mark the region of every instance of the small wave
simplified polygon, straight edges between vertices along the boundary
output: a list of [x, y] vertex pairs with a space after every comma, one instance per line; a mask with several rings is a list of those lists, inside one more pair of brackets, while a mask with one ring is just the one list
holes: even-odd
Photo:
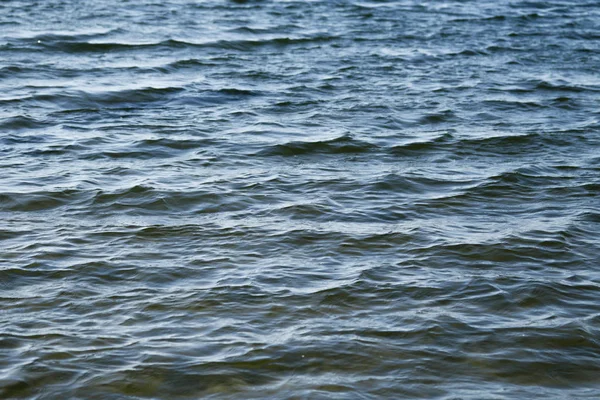
[[183, 92], [184, 88], [178, 87], [155, 88], [151, 87], [136, 89], [131, 89], [119, 91], [96, 92], [74, 91], [67, 91], [50, 94], [41, 94], [15, 98], [11, 98], [0, 100], [0, 104], [27, 104], [58, 106], [62, 108], [77, 109], [95, 109], [103, 107], [114, 108], [119, 108], [128, 107], [136, 104], [161, 103], [165, 103], [172, 99], [173, 95]]
[[599, 89], [589, 86], [576, 85], [565, 81], [559, 81], [553, 82], [545, 80], [528, 80], [515, 85], [494, 87], [489, 90], [517, 93], [530, 93], [538, 91], [547, 91], [552, 92], [579, 93], [587, 91], [598, 91]]
[[74, 154], [78, 155], [82, 153], [90, 150], [90, 147], [80, 144], [70, 144], [66, 145], [53, 145], [47, 148], [42, 148], [28, 151], [23, 153], [24, 154], [32, 157], [59, 156], [67, 154]]
[[24, 230], [18, 230], [12, 229], [0, 228], [0, 240], [8, 240], [17, 238], [25, 235], [29, 233], [30, 233], [30, 231]]
[[457, 53], [450, 54], [448, 55], [467, 56], [485, 56], [489, 55], [489, 53], [483, 50], [469, 49], [465, 49]]
[[196, 214], [208, 214], [237, 211], [247, 209], [263, 198], [259, 196], [257, 201], [254, 197], [233, 194], [228, 191], [214, 192], [209, 189], [203, 190], [165, 190], [143, 185], [137, 185], [132, 187], [112, 191], [102, 190], [96, 190], [91, 201], [90, 205], [106, 211], [118, 213], [122, 212], [145, 213], [170, 212], [190, 212]]
[[521, 101], [499, 100], [484, 100], [483, 103], [492, 107], [496, 109], [504, 111], [508, 111], [518, 109], [525, 110], [523, 111], [533, 110], [546, 107], [538, 102], [532, 101]]
[[46, 143], [50, 141], [52, 137], [49, 135], [35, 135], [27, 134], [29, 135], [13, 134], [9, 134], [0, 138], [0, 143], [8, 145], [31, 144], [35, 144]]
[[10, 66], [6, 66], [0, 67], [0, 78], [13, 78], [18, 74], [28, 71], [31, 71], [31, 69], [22, 66], [12, 65], [8, 65]]
[[109, 191], [97, 189], [86, 190], [80, 189], [69, 189], [53, 191], [44, 191], [24, 193], [10, 192], [0, 194], [0, 211], [21, 212], [32, 212], [50, 210], [65, 206], [70, 207], [75, 213], [80, 206], [84, 212], [87, 207], [113, 212], [118, 212], [124, 210], [133, 210], [154, 212], [159, 211], [187, 210], [202, 213], [211, 213], [244, 209], [252, 203], [252, 198], [237, 196], [230, 196], [226, 193], [221, 194], [202, 191], [165, 191], [142, 185], [137, 185], [127, 188], [114, 191]]
[[252, 90], [228, 87], [216, 89], [195, 92], [189, 91], [177, 96], [169, 102], [175, 105], [196, 106], [203, 106], [221, 104], [225, 104], [234, 101], [242, 101], [254, 97], [261, 96], [263, 93], [257, 90]]
[[532, 134], [516, 135], [507, 135], [490, 137], [468, 138], [463, 138], [454, 144], [456, 153], [461, 155], [468, 154], [486, 154], [509, 155], [525, 154], [535, 151], [540, 151], [547, 147], [554, 147], [566, 139], [559, 135], [548, 135], [533, 133]]
[[222, 40], [212, 43], [204, 45], [209, 47], [232, 50], [243, 51], [250, 51], [256, 48], [268, 46], [277, 47], [285, 47], [295, 45], [314, 43], [316, 44], [332, 42], [338, 39], [338, 36], [326, 35], [318, 35], [310, 37], [283, 37], [259, 40]]
[[267, 34], [280, 34], [283, 32], [297, 30], [303, 28], [299, 25], [295, 24], [283, 24], [285, 25], [280, 25], [268, 27], [260, 27], [242, 26], [230, 29], [229, 31], [232, 32], [247, 34], [247, 33], [256, 35]]
[[454, 121], [458, 120], [455, 114], [452, 110], [444, 110], [436, 113], [428, 114], [424, 116], [419, 119], [419, 123], [424, 124], [436, 124]]
[[18, 116], [7, 118], [3, 120], [0, 120], [0, 130], [15, 131], [30, 129], [39, 129], [47, 127], [53, 125], [47, 122], [23, 115], [18, 115]]
[[194, 46], [192, 43], [171, 39], [159, 42], [139, 43], [107, 42], [97, 42], [69, 40], [51, 40], [39, 43], [37, 45], [44, 49], [69, 53], [93, 53], [100, 52], [104, 53], [109, 52], [123, 51], [146, 50], [165, 48], [179, 49]]
[[455, 139], [453, 135], [449, 133], [445, 133], [428, 141], [417, 141], [391, 147], [389, 151], [392, 155], [401, 156], [410, 156], [421, 155], [429, 152], [443, 149], [455, 141]]
[[430, 247], [410, 250], [415, 256], [424, 257], [434, 263], [438, 258], [441, 260], [449, 257], [463, 261], [464, 265], [479, 266], [487, 265], [496, 266], [503, 264], [510, 265], [536, 266], [541, 261], [547, 261], [556, 267], [575, 260], [574, 256], [566, 252], [568, 245], [565, 240], [527, 242], [517, 238], [498, 243], [470, 243], [446, 245], [437, 245]]
[[0, 194], [0, 211], [20, 212], [39, 211], [52, 209], [63, 206], [70, 203], [77, 203], [85, 201], [86, 194], [78, 190], [68, 189], [64, 190], [48, 192], [12, 193], [9, 192]]
[[89, 160], [89, 161], [105, 159], [111, 159], [115, 160], [128, 159], [147, 160], [156, 158], [157, 159], [163, 159], [175, 156], [173, 153], [166, 150], [162, 151], [158, 149], [135, 150], [131, 148], [126, 148], [121, 150], [107, 150], [99, 152], [95, 151], [91, 151], [80, 155], [79, 158], [83, 160]]
[[347, 253], [349, 248], [355, 251], [379, 250], [390, 249], [397, 249], [408, 246], [415, 240], [415, 236], [410, 232], [405, 233], [399, 232], [389, 232], [385, 233], [366, 235], [353, 235], [344, 239], [340, 244], [340, 252]]
[[[322, 204], [311, 203], [307, 204], [297, 204], [287, 205], [277, 210], [276, 209], [276, 214], [286, 216], [293, 220], [298, 219], [327, 220], [333, 213], [332, 208], [328, 205]], [[272, 210], [269, 214], [274, 213]]]
[[199, 148], [206, 148], [215, 144], [217, 140], [211, 139], [187, 139], [189, 140], [181, 139], [159, 138], [155, 139], [147, 139], [140, 141], [135, 144], [135, 147], [140, 149], [149, 148], [167, 148], [175, 150], [191, 150]]
[[38, 33], [33, 36], [21, 36], [13, 38], [9, 37], [9, 39], [14, 39], [38, 42], [49, 42], [72, 41], [76, 41], [91, 40], [121, 33], [125, 33], [123, 29], [111, 29], [107, 30], [103, 30], [94, 32], [89, 30], [87, 30], [80, 32], [71, 32], [67, 31], [61, 32], [53, 31], [55, 32]]
[[522, 53], [528, 50], [520, 47], [496, 45], [492, 45], [487, 47], [486, 46], [485, 51], [489, 54], [502, 53]]
[[174, 61], [166, 65], [156, 68], [156, 70], [163, 72], [169, 72], [176, 71], [189, 68], [193, 69], [205, 67], [212, 67], [220, 65], [217, 63], [195, 58], [189, 58], [191, 59], [186, 59]]
[[43, 49], [68, 53], [84, 53], [136, 51], [140, 50], [177, 49], [210, 48], [243, 51], [250, 51], [264, 46], [283, 47], [311, 43], [325, 43], [337, 40], [337, 36], [321, 34], [307, 37], [280, 37], [250, 40], [223, 40], [200, 42], [192, 42], [184, 40], [172, 39], [156, 42], [127, 43], [123, 42], [111, 42], [83, 41], [67, 37], [47, 37], [39, 39], [25, 41], [21, 40], [11, 44], [10, 50], [29, 49], [38, 47]]
[[368, 185], [366, 189], [378, 193], [385, 191], [396, 193], [409, 193], [415, 195], [431, 191], [447, 191], [456, 188], [473, 185], [475, 181], [467, 180], [468, 181], [445, 180], [432, 178], [421, 176], [402, 176], [395, 174], [389, 174]]
[[536, 190], [540, 190], [544, 182], [551, 184], [555, 184], [558, 178], [554, 177], [541, 176], [536, 174], [530, 174], [520, 170], [511, 170], [513, 171], [504, 172], [498, 175], [494, 176], [488, 178], [486, 183], [477, 188], [495, 189], [500, 190], [505, 189], [509, 192], [519, 191], [523, 189], [527, 189], [536, 188]]
[[328, 141], [306, 142], [292, 142], [271, 146], [258, 152], [257, 155], [264, 156], [292, 156], [316, 154], [350, 154], [370, 152], [378, 148], [376, 145], [355, 139], [350, 136], [346, 135]]
[[554, 91], [567, 92], [572, 92], [577, 93], [582, 92], [586, 90], [593, 90], [590, 88], [588, 88], [571, 84], [566, 82], [550, 82], [542, 80], [535, 83], [535, 89], [540, 90]]

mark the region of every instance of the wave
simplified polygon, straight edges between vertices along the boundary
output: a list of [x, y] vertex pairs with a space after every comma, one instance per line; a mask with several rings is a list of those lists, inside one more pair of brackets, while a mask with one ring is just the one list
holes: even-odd
[[280, 34], [287, 31], [294, 30], [299, 30], [303, 27], [301, 25], [293, 24], [282, 24], [284, 25], [279, 25], [267, 27], [260, 27], [242, 26], [229, 29], [228, 31], [238, 33], [247, 34], [247, 33], [256, 35], [269, 34]]
[[72, 41], [78, 41], [91, 40], [108, 36], [127, 33], [124, 29], [116, 28], [118, 29], [113, 29], [93, 31], [92, 29], [87, 29], [79, 32], [67, 31], [57, 31], [41, 33], [36, 33], [35, 35], [9, 36], [5, 39], [12, 40], [16, 40], [36, 42], [49, 42]]
[[105, 213], [138, 212], [169, 212], [173, 211], [199, 213], [213, 213], [237, 211], [245, 209], [260, 200], [262, 197], [242, 196], [226, 192], [216, 193], [209, 190], [164, 190], [142, 185], [136, 185], [131, 187], [109, 191], [96, 188], [84, 189], [77, 188], [48, 191], [14, 192], [5, 192], [0, 194], [0, 211], [19, 212], [35, 212], [56, 209], [62, 207], [71, 208], [75, 214], [79, 211], [86, 213], [92, 210], [101, 211]]
[[489, 90], [512, 93], [532, 93], [537, 91], [550, 92], [580, 93], [588, 91], [595, 92], [600, 91], [600, 88], [590, 85], [579, 85], [563, 80], [551, 81], [539, 79], [533, 79], [519, 82], [509, 86], [502, 85], [500, 86], [492, 88]]
[[347, 135], [324, 141], [306, 142], [296, 141], [270, 146], [259, 151], [256, 155], [267, 156], [294, 156], [316, 154], [344, 154], [377, 152], [394, 156], [411, 157], [425, 156], [430, 154], [442, 152], [455, 155], [474, 154], [472, 155], [487, 154], [505, 155], [510, 154], [525, 154], [531, 151], [540, 151], [546, 148], [569, 145], [578, 138], [565, 133], [545, 134], [538, 133], [524, 134], [471, 137], [459, 136], [449, 133], [445, 133], [429, 140], [408, 142], [403, 144], [388, 146], [383, 146], [357, 139]]
[[299, 141], [271, 146], [258, 152], [257, 155], [262, 156], [283, 156], [287, 157], [291, 156], [317, 154], [352, 154], [370, 152], [378, 147], [373, 144], [355, 139], [348, 135], [340, 137], [325, 141], [305, 142]]
[[134, 147], [142, 149], [151, 148], [149, 149], [158, 148], [166, 148], [176, 150], [192, 150], [200, 148], [207, 148], [214, 145], [219, 142], [214, 139], [182, 139], [160, 138], [154, 139], [146, 139], [139, 141], [134, 144]]
[[420, 118], [419, 121], [420, 124], [436, 124], [455, 121], [458, 121], [459, 119], [452, 110], [445, 110], [434, 113], [428, 114]]
[[285, 36], [260, 39], [249, 39], [229, 40], [225, 39], [214, 41], [198, 42], [176, 39], [170, 39], [153, 42], [134, 42], [110, 41], [105, 42], [80, 40], [76, 37], [47, 35], [37, 38], [12, 40], [1, 48], [5, 51], [18, 51], [42, 49], [46, 51], [53, 51], [73, 54], [144, 51], [166, 49], [178, 50], [193, 49], [213, 49], [232, 50], [245, 52], [254, 50], [263, 47], [274, 47], [279, 48], [312, 43], [317, 44], [327, 43], [337, 40], [337, 36], [321, 34], [310, 36], [289, 37]]
[[24, 104], [45, 105], [52, 108], [58, 106], [62, 108], [81, 109], [92, 109], [102, 107], [125, 107], [137, 104], [159, 102], [163, 103], [167, 102], [176, 94], [181, 92], [185, 89], [181, 87], [173, 87], [159, 88], [147, 87], [145, 88], [116, 91], [96, 92], [76, 91], [72, 90], [50, 94], [39, 94], [14, 98], [7, 98], [0, 100], [0, 104], [13, 105]]
[[51, 108], [59, 108], [63, 111], [84, 110], [92, 111], [100, 109], [123, 109], [148, 106], [183, 105], [188, 106], [222, 104], [234, 101], [247, 99], [249, 97], [262, 95], [261, 91], [225, 87], [212, 90], [192, 90], [182, 86], [160, 88], [148, 87], [122, 90], [97, 92], [85, 91], [64, 91], [48, 94], [38, 94], [20, 97], [0, 99], [0, 104], [10, 105], [43, 106]]
[[66, 205], [72, 202], [77, 203], [83, 201], [85, 194], [77, 190], [61, 190], [57, 191], [47, 191], [23, 193], [11, 192], [0, 193], [0, 211], [20, 212], [39, 211], [52, 209]]
[[433, 178], [422, 176], [403, 176], [396, 174], [388, 174], [369, 183], [365, 188], [366, 192], [380, 193], [384, 192], [401, 193], [411, 194], [417, 196], [427, 192], [436, 191], [445, 192], [464, 187], [474, 185], [476, 181], [471, 179], [467, 180], [445, 179]]
[[411, 142], [399, 145], [395, 145], [389, 148], [389, 153], [396, 156], [412, 156], [425, 154], [434, 151], [438, 151], [450, 145], [456, 141], [453, 135], [449, 133], [445, 133], [443, 134], [428, 140]]
[[[46, 121], [23, 115], [16, 116], [0, 120], [0, 130], [15, 131], [25, 130], [40, 129], [48, 127], [54, 125], [51, 123]], [[7, 138], [3, 138], [1, 140], [3, 141]]]

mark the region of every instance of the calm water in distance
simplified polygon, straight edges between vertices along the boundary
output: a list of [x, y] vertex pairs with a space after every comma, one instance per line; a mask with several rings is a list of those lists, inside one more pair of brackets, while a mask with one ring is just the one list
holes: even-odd
[[203, 1], [180, 0], [5, 0], [0, 2], [0, 399], [439, 399], [444, 400], [599, 399], [600, 390], [600, 6], [597, 0]]

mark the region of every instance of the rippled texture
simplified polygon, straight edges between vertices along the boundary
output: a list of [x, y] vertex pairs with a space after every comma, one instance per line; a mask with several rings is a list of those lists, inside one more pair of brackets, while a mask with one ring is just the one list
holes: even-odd
[[0, 214], [0, 398], [8, 399], [187, 399], [210, 398], [463, 399], [597, 399], [600, 392], [600, 10], [597, 0], [489, 1], [228, 1], [6, 0], [0, 3]]

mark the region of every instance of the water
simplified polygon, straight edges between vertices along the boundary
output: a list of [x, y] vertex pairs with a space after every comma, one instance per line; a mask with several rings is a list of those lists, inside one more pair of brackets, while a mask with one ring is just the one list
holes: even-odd
[[402, 1], [150, 1], [5, 0], [0, 5], [0, 397], [6, 399], [378, 399], [598, 399], [600, 390], [600, 6], [596, 0]]

